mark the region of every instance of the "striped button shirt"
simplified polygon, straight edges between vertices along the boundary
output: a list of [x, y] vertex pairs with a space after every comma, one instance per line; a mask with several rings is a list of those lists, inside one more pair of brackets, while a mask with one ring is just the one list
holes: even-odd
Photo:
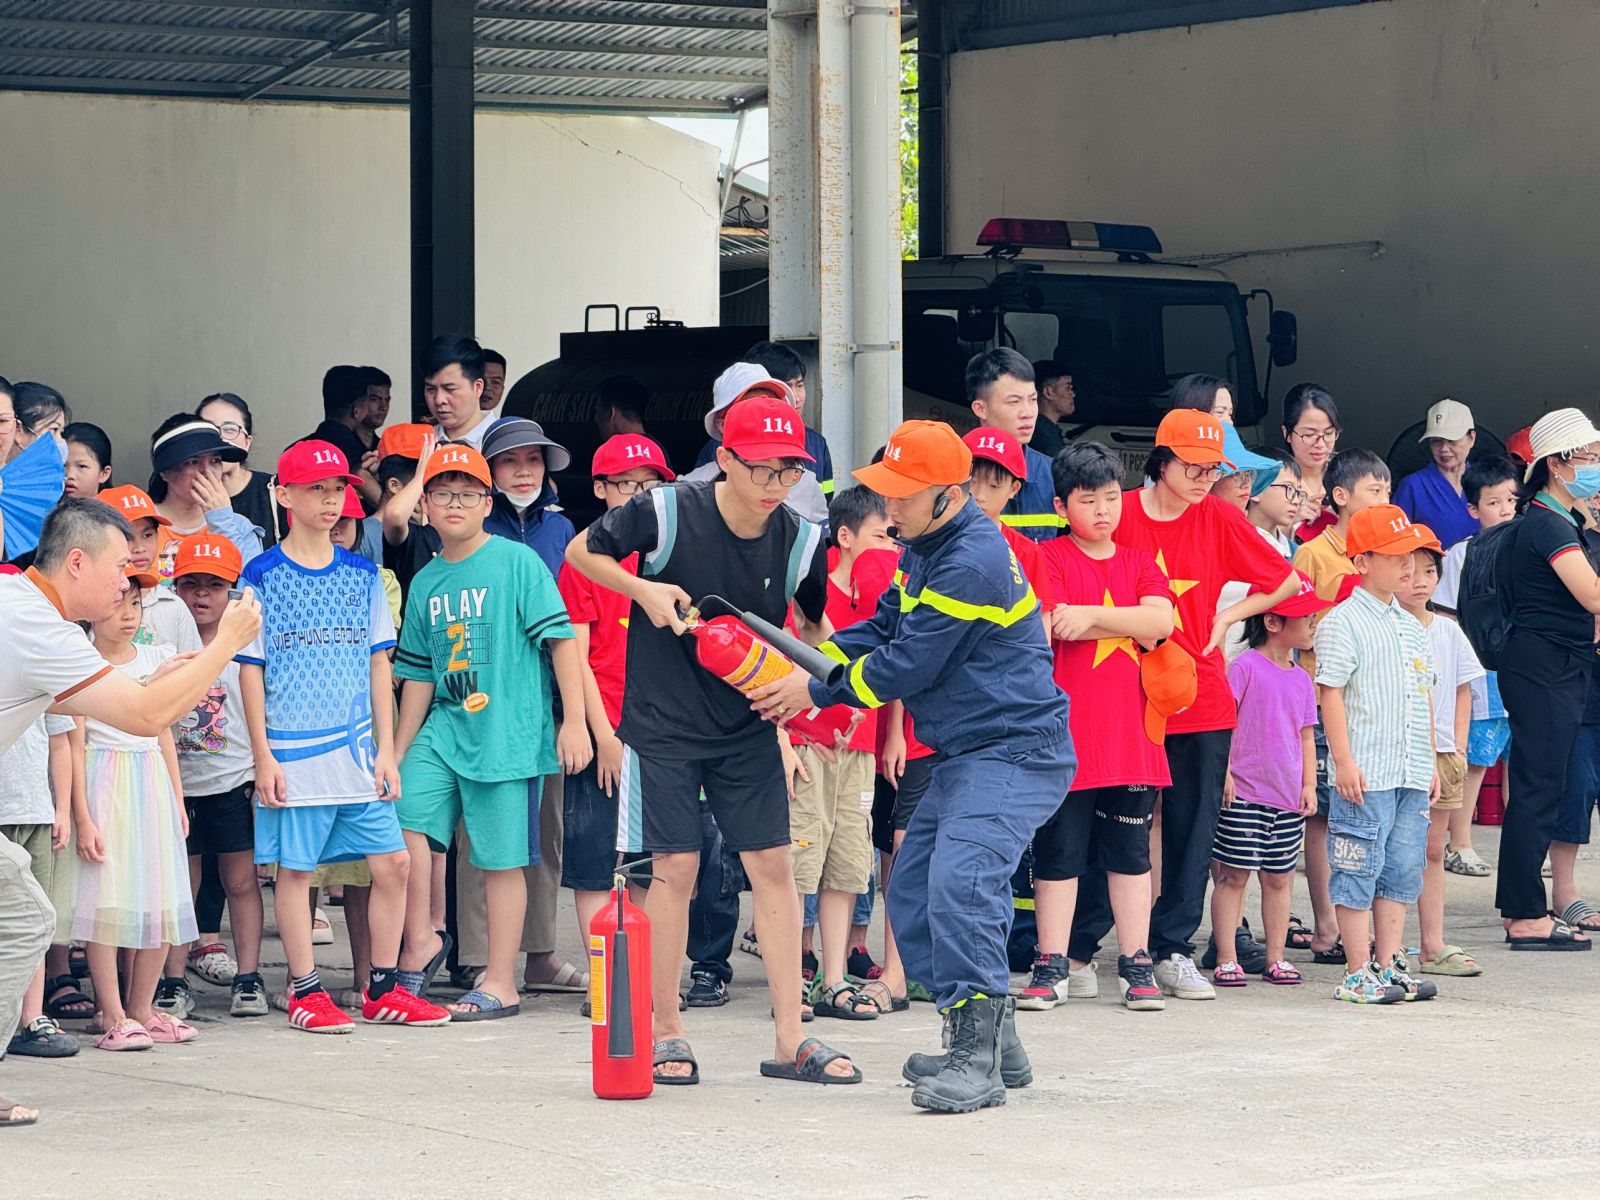
[[1382, 791], [1398, 788], [1429, 789], [1434, 769], [1429, 698], [1436, 678], [1424, 628], [1393, 599], [1387, 605], [1360, 587], [1324, 617], [1315, 630], [1316, 684], [1343, 690], [1352, 755], [1365, 777], [1367, 790]]

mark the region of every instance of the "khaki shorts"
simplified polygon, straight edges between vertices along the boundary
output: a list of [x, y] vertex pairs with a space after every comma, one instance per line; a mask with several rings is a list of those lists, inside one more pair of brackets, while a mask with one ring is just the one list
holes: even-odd
[[871, 842], [871, 812], [873, 803], [875, 762], [872, 753], [858, 750], [840, 750], [835, 763], [825, 763], [812, 747], [800, 747], [797, 753], [811, 781], [797, 778], [795, 799], [790, 804], [790, 823], [794, 873], [798, 891], [805, 896], [826, 890], [858, 895], [868, 890], [874, 851]]
[[20, 824], [0, 826], [1, 833], [29, 854], [31, 872], [40, 887], [47, 895], [51, 894], [54, 884], [56, 853], [51, 847], [53, 826], [49, 824]]
[[1433, 807], [1440, 810], [1453, 811], [1463, 807], [1466, 758], [1458, 753], [1437, 753], [1436, 758], [1436, 767], [1441, 787], [1439, 800]]

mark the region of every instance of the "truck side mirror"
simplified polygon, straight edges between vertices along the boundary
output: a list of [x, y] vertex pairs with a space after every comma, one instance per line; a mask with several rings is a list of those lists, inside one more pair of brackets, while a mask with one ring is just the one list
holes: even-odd
[[995, 310], [992, 302], [986, 293], [979, 297], [962, 300], [957, 315], [957, 336], [960, 341], [971, 343], [988, 343], [995, 335]]
[[1276, 308], [1271, 314], [1267, 339], [1272, 363], [1279, 368], [1293, 365], [1297, 358], [1297, 320], [1293, 312]]

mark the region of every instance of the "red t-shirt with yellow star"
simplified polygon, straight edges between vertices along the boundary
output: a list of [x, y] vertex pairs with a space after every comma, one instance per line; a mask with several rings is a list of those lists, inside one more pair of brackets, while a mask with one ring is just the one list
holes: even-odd
[[1196, 659], [1198, 686], [1196, 704], [1168, 719], [1169, 735], [1235, 728], [1237, 721], [1236, 704], [1226, 676], [1226, 664], [1220, 648], [1202, 658], [1201, 650], [1209, 638], [1222, 586], [1231, 579], [1270, 590], [1282, 584], [1291, 570], [1280, 553], [1263, 538], [1240, 509], [1210, 494], [1173, 521], [1155, 521], [1145, 512], [1141, 489], [1124, 492], [1121, 519], [1113, 536], [1117, 544], [1149, 552], [1168, 578], [1175, 601], [1175, 640]]
[[[1070, 790], [1132, 785], [1167, 786], [1171, 781], [1163, 746], [1150, 741], [1145, 732], [1138, 648], [1130, 637], [1053, 643], [1055, 680], [1070, 697], [1070, 732], [1079, 763]], [[1099, 560], [1088, 557], [1070, 537], [1064, 536], [1039, 544], [1040, 565], [1058, 604], [1135, 607], [1146, 597], [1173, 597], [1166, 578], [1147, 551], [1119, 546], [1111, 558]]]

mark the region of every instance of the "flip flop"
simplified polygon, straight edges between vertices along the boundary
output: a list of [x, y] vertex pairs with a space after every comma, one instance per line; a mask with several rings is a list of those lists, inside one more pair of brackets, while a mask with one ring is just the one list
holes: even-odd
[[1555, 952], [1586, 951], [1591, 950], [1592, 942], [1585, 940], [1579, 941], [1573, 929], [1560, 920], [1555, 920], [1551, 933], [1545, 936], [1527, 936], [1513, 937], [1508, 931], [1505, 940], [1513, 951], [1551, 951]]
[[653, 1067], [676, 1063], [688, 1063], [691, 1067], [691, 1073], [685, 1076], [675, 1075], [664, 1075], [658, 1072], [653, 1072], [653, 1080], [656, 1085], [675, 1086], [697, 1085], [700, 1081], [697, 1062], [686, 1040], [679, 1038], [669, 1038], [655, 1043], [653, 1049]]
[[30, 1109], [6, 1097], [0, 1096], [0, 1128], [29, 1126], [37, 1123], [40, 1114], [38, 1110]]
[[445, 965], [454, 947], [454, 939], [448, 931], [440, 930], [441, 946], [439, 950], [429, 961], [421, 973], [422, 977], [421, 988], [413, 993], [419, 998], [426, 998], [428, 989], [439, 972]]
[[[451, 1012], [451, 1023], [493, 1020], [517, 1015], [520, 1011], [520, 1002], [507, 1004], [494, 995], [476, 988], [464, 994], [456, 1004], [444, 1006]], [[477, 1006], [472, 1010], [457, 1007], [466, 1005]]]
[[1559, 915], [1552, 910], [1550, 916], [1581, 932], [1591, 934], [1600, 934], [1600, 911], [1581, 898], [1571, 902]]
[[1450, 976], [1471, 977], [1482, 975], [1483, 969], [1472, 955], [1460, 947], [1446, 944], [1438, 956], [1431, 960], [1422, 961], [1419, 965], [1420, 972], [1424, 973]]
[[526, 994], [561, 993], [583, 993], [589, 990], [589, 974], [580, 971], [571, 964], [564, 962], [554, 977], [550, 980], [535, 983], [524, 982], [521, 991]]
[[859, 1067], [853, 1067], [850, 1075], [839, 1076], [826, 1073], [828, 1063], [849, 1057], [831, 1048], [817, 1038], [807, 1038], [799, 1044], [793, 1064], [775, 1060], [766, 1060], [760, 1063], [760, 1073], [763, 1077], [829, 1085], [845, 1085], [861, 1083], [863, 1076]]

